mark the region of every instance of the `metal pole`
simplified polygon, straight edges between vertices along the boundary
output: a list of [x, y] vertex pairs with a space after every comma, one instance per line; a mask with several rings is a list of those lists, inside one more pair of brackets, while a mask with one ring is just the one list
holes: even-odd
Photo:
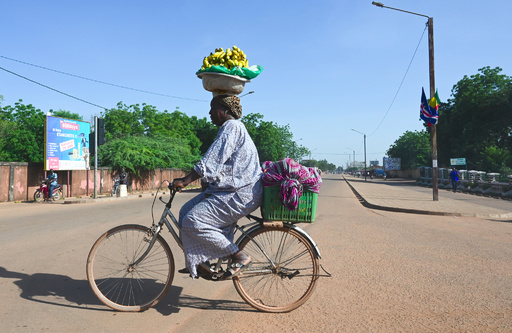
[[[428, 23], [429, 57], [429, 65], [430, 87], [430, 98], [433, 98], [435, 95], [435, 81], [434, 58], [434, 48], [433, 25], [433, 18], [429, 16]], [[431, 141], [432, 155], [433, 175], [432, 179], [433, 183], [433, 201], [438, 201], [438, 177], [437, 142], [437, 125], [433, 125], [431, 128]]]
[[97, 160], [98, 152], [98, 117], [94, 115], [94, 128], [95, 144], [94, 142], [95, 147], [95, 151], [94, 170], [94, 192], [93, 196], [96, 200], [97, 196], [97, 166], [98, 158]]
[[[429, 66], [430, 88], [430, 98], [435, 97], [435, 81], [434, 58], [434, 48], [433, 25], [433, 18], [425, 15], [391, 7], [386, 6], [379, 2], [373, 1], [372, 4], [382, 8], [386, 8], [403, 12], [428, 18], [427, 22], [429, 35]], [[438, 201], [438, 171], [437, 148], [437, 126], [433, 125], [431, 128], [431, 138], [432, 160], [432, 172], [433, 172], [432, 176], [433, 186], [432, 184], [433, 192], [433, 201]]]
[[365, 182], [367, 179], [367, 167], [366, 150], [366, 134], [364, 134], [364, 147], [365, 163], [364, 161], [365, 165], [364, 167], [365, 173]]

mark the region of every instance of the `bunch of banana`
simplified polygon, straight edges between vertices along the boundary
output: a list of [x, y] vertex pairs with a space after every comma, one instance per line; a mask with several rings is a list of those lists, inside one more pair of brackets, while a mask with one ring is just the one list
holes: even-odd
[[215, 53], [212, 53], [208, 56], [203, 59], [203, 65], [200, 70], [205, 70], [213, 66], [225, 66], [228, 70], [236, 66], [241, 67], [249, 67], [249, 63], [244, 52], [234, 45], [232, 50], [228, 48], [225, 52], [223, 48], [219, 48], [215, 49]]

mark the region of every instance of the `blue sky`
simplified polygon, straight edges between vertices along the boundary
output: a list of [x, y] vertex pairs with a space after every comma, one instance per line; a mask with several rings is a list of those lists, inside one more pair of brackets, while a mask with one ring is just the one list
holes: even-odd
[[[429, 92], [428, 37], [425, 31], [426, 18], [374, 6], [367, 0], [307, 1], [143, 1], [4, 1], [1, 5], [0, 67], [101, 107], [112, 108], [119, 102], [126, 104], [151, 104], [161, 111], [178, 109], [190, 116], [208, 117], [210, 93], [205, 91], [195, 73], [200, 68], [203, 58], [217, 47], [230, 48], [235, 45], [245, 51], [251, 63], [265, 67], [262, 74], [247, 85], [245, 92], [256, 92], [242, 98], [244, 113], [261, 113], [265, 120], [289, 126], [295, 140], [312, 151], [312, 159], [325, 159], [339, 166], [345, 166], [355, 151], [357, 161], [363, 161], [363, 135], [350, 129], [367, 134], [367, 160], [382, 160], [388, 148], [406, 131], [422, 130], [419, 109], [422, 86]], [[466, 75], [474, 75], [484, 66], [503, 68], [502, 74], [512, 75], [512, 36], [507, 22], [512, 11], [512, 2], [507, 0], [476, 1], [472, 0], [426, 1], [386, 0], [382, 2], [387, 6], [423, 14], [434, 18], [435, 70], [436, 84], [442, 102], [450, 97], [452, 87]], [[44, 111], [64, 109], [80, 114], [88, 121], [103, 110], [95, 106], [72, 99], [0, 69], [0, 93], [3, 97], [2, 106], [12, 105], [20, 99]], [[10, 59], [16, 60], [100, 81], [166, 95], [162, 96], [114, 87], [34, 67]]]

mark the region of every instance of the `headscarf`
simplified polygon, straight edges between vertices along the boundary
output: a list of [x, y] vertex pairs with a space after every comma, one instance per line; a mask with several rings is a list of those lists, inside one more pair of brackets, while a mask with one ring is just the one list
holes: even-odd
[[238, 119], [242, 117], [242, 107], [240, 103], [240, 99], [238, 96], [230, 95], [218, 95], [214, 97], [213, 96], [213, 100], [218, 103], [227, 108], [229, 112], [233, 115], [235, 119]]

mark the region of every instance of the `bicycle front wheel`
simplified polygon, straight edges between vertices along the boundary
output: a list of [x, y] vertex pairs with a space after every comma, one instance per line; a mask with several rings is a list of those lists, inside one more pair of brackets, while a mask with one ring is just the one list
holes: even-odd
[[261, 311], [278, 313], [291, 311], [304, 304], [311, 295], [317, 282], [319, 269], [318, 259], [311, 244], [299, 233], [292, 229], [284, 227], [262, 227], [253, 231], [239, 243], [239, 248], [252, 257], [253, 261], [251, 266], [245, 270], [240, 276], [233, 278], [234, 286], [241, 297], [251, 306]]
[[155, 305], [165, 296], [171, 285], [174, 275], [174, 258], [168, 245], [162, 237], [158, 235], [153, 246], [147, 256], [138, 265], [133, 265], [147, 249], [153, 236], [151, 229], [138, 225], [122, 225], [109, 230], [98, 239], [92, 247], [87, 260], [87, 278], [94, 293], [104, 304], [115, 310], [135, 312], [145, 310]]

